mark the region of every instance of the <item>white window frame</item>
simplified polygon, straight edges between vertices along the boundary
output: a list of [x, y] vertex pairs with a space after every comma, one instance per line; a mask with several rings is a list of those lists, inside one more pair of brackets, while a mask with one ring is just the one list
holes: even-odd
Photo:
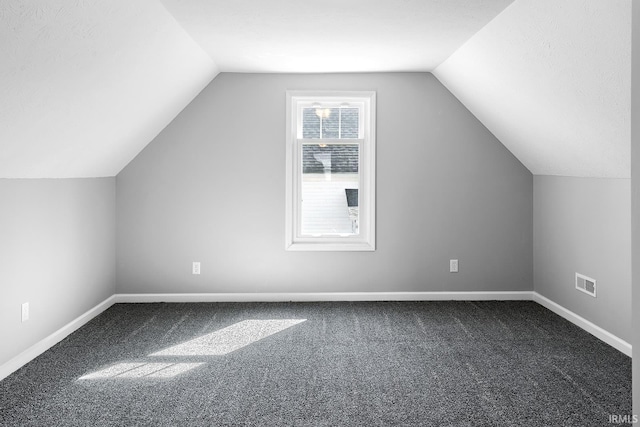
[[[376, 93], [372, 91], [287, 91], [286, 96], [286, 198], [285, 249], [291, 251], [375, 251], [375, 219], [376, 145], [375, 141], [376, 107]], [[301, 235], [301, 181], [302, 177], [301, 148], [304, 143], [318, 142], [332, 144], [358, 143], [359, 147], [359, 196], [358, 211], [359, 233], [355, 235], [335, 235], [315, 236]], [[360, 134], [358, 139], [303, 139], [301, 131], [302, 115], [302, 108], [319, 104], [323, 106], [356, 105], [361, 106], [360, 123]]]

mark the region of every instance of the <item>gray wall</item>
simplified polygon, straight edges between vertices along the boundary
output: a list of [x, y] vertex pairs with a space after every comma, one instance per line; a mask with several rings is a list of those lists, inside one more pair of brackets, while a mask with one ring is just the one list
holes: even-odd
[[[534, 176], [534, 287], [535, 291], [630, 343], [631, 343], [631, 254], [630, 179], [611, 179]], [[597, 299], [575, 289], [575, 275], [576, 271], [597, 280]]]
[[[400, 73], [396, 74], [299, 75], [243, 74], [220, 74], [147, 148], [117, 176], [117, 291], [123, 293], [186, 292], [300, 292], [367, 291], [532, 291], [532, 174], [429, 73]], [[285, 199], [285, 90], [377, 90], [377, 251], [368, 253], [305, 253], [284, 251]], [[449, 258], [460, 259], [460, 274], [448, 273]], [[202, 262], [202, 275], [191, 276], [191, 261]]]
[[[4, 363], [111, 296], [115, 290], [115, 178], [98, 179], [20, 180], [0, 179], [0, 311], [0, 364]], [[21, 323], [21, 303], [30, 302], [30, 321]]]
[[632, 101], [631, 120], [632, 124], [631, 135], [632, 201], [632, 248], [633, 312], [633, 400], [634, 414], [640, 414], [640, 6], [637, 1], [632, 1]]

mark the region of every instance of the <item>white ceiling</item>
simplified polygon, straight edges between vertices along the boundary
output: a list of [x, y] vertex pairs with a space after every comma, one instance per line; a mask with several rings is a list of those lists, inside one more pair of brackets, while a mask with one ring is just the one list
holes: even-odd
[[533, 174], [590, 177], [630, 178], [631, 34], [631, 0], [517, 0], [473, 37], [435, 70], [435, 75], [519, 159]]
[[0, 178], [81, 177], [114, 176], [168, 124], [217, 73], [214, 63], [184, 31], [157, 0], [80, 0], [70, 1], [36, 0], [24, 1], [0, 0]]
[[514, 0], [325, 0], [321, 2], [298, 0], [161, 0], [184, 28], [207, 52], [223, 72], [332, 72], [431, 71]]
[[114, 176], [143, 148], [221, 71], [260, 72], [431, 71], [535, 174], [613, 177], [629, 177], [631, 0], [326, 0], [320, 3], [301, 0], [29, 0], [0, 0], [0, 178], [81, 177]]

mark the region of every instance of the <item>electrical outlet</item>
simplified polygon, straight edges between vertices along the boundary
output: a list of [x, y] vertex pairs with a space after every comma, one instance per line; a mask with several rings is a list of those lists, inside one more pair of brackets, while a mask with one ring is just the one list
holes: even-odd
[[458, 264], [458, 260], [456, 259], [451, 259], [450, 262], [450, 272], [455, 273], [457, 273], [459, 265]]
[[25, 322], [29, 320], [29, 302], [26, 302], [22, 304], [21, 313], [22, 322]]
[[193, 262], [192, 267], [192, 274], [195, 275], [199, 275], [201, 270], [200, 266], [200, 262]]

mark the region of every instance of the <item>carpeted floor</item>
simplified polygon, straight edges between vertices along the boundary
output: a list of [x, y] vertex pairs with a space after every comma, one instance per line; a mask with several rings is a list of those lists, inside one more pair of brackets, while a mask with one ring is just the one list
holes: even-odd
[[118, 304], [0, 383], [0, 426], [119, 426], [316, 425], [320, 426], [385, 425], [454, 426], [611, 426], [609, 416], [631, 414], [631, 359], [534, 302], [491, 302], [229, 303], [167, 304]]

